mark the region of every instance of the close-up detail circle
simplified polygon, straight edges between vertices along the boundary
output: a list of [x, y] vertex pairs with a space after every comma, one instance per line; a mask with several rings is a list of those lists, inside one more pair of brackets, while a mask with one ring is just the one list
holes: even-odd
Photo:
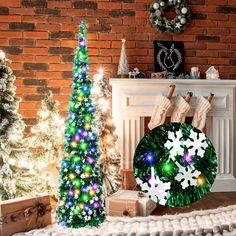
[[180, 123], [169, 123], [156, 127], [144, 136], [138, 145], [135, 152], [133, 164], [134, 172], [137, 183], [145, 194], [147, 196], [159, 204], [174, 207], [180, 207], [192, 204], [194, 202], [200, 199], [209, 192], [215, 179], [217, 172], [217, 159], [214, 147], [211, 142], [204, 133], [191, 125]]

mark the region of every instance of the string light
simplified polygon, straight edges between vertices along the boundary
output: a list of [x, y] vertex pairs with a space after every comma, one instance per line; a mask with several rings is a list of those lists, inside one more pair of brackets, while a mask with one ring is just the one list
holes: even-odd
[[205, 186], [206, 182], [206, 180], [205, 176], [201, 175], [197, 178], [197, 183], [198, 187], [202, 187]]
[[193, 159], [191, 155], [187, 153], [185, 153], [183, 157], [184, 162], [187, 164], [188, 164], [192, 163]]

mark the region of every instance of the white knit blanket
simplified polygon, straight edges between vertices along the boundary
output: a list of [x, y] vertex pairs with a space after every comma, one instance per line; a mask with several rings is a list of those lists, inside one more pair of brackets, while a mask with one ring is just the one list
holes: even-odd
[[190, 213], [186, 213], [174, 215], [157, 216], [139, 217], [130, 218], [124, 217], [108, 217], [100, 227], [96, 228], [63, 229], [59, 226], [55, 224], [42, 229], [35, 230], [25, 233], [16, 234], [13, 236], [87, 236], [91, 235], [96, 236], [161, 236], [199, 235], [204, 235], [208, 236], [215, 235], [236, 236], [236, 204], [231, 206], [218, 208], [213, 210], [195, 211]]

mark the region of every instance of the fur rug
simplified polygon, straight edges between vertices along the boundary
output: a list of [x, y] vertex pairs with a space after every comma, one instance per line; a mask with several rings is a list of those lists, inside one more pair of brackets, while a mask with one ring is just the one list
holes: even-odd
[[13, 236], [92, 236], [90, 235], [97, 236], [177, 236], [196, 235], [200, 236], [204, 235], [209, 236], [216, 236], [220, 235], [229, 236], [236, 236], [236, 205], [226, 207], [222, 207], [217, 209], [200, 211], [195, 211], [188, 213], [173, 215], [158, 216], [138, 217], [131, 218], [125, 217], [107, 217], [106, 221], [101, 226], [97, 228], [62, 229], [61, 227], [55, 224], [42, 229], [34, 230], [29, 232], [16, 234]]

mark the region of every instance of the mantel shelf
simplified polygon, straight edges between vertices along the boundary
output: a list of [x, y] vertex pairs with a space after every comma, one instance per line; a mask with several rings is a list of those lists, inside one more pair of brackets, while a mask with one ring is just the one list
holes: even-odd
[[225, 86], [236, 87], [236, 80], [216, 80], [196, 79], [148, 79], [150, 78], [144, 79], [131, 79], [115, 78], [111, 78], [110, 80], [110, 84], [112, 85], [116, 84], [117, 85], [123, 85], [121, 86], [134, 84], [137, 85], [141, 85], [146, 84], [144, 85], [155, 84], [177, 84], [196, 85], [200, 85], [204, 86], [207, 85], [220, 86], [224, 85]]

